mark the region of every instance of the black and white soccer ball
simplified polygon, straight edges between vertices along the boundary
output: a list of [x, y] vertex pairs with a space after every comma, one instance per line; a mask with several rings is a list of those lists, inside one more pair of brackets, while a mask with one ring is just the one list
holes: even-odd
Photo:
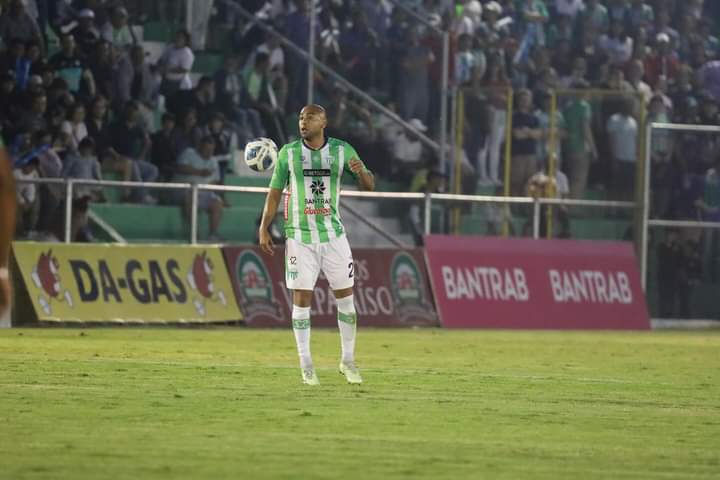
[[251, 141], [246, 144], [244, 152], [244, 159], [247, 166], [254, 171], [261, 172], [271, 169], [275, 164], [277, 160], [278, 154], [277, 146], [273, 140], [264, 137], [260, 137]]

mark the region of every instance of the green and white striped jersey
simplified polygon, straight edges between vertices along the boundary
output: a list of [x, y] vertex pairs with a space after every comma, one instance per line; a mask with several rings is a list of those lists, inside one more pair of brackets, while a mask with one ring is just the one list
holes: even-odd
[[285, 202], [285, 236], [306, 244], [325, 243], [332, 239], [340, 237], [345, 234], [339, 210], [339, 198], [343, 174], [348, 174], [355, 178], [348, 165], [350, 160], [359, 157], [354, 148], [345, 141], [328, 137], [323, 147], [317, 150], [309, 149], [301, 139], [285, 145], [280, 149], [270, 184], [271, 188], [282, 189], [287, 186], [289, 194]]

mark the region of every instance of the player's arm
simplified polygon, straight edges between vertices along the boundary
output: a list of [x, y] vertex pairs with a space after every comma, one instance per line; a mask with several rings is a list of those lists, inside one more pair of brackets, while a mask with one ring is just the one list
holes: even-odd
[[356, 180], [361, 189], [367, 191], [373, 191], [375, 188], [375, 181], [374, 176], [372, 173], [359, 158], [357, 151], [349, 144], [345, 143], [344, 147], [345, 151], [344, 153], [346, 159], [350, 159], [348, 162], [348, 167], [352, 175]]
[[10, 161], [6, 151], [0, 139], [0, 314], [3, 313], [9, 304], [11, 295], [8, 267], [10, 247], [15, 230], [16, 202], [16, 198], [14, 180], [10, 166]]
[[350, 170], [353, 172], [361, 189], [367, 191], [374, 191], [375, 187], [375, 182], [374, 175], [365, 166], [362, 161], [357, 158], [352, 158], [349, 163]]
[[278, 154], [278, 158], [277, 163], [274, 169], [270, 184], [270, 189], [267, 195], [258, 234], [260, 248], [265, 252], [272, 256], [274, 254], [272, 237], [269, 232], [269, 228], [275, 218], [282, 197], [282, 193], [287, 183], [289, 175], [289, 171], [286, 147], [283, 147]]

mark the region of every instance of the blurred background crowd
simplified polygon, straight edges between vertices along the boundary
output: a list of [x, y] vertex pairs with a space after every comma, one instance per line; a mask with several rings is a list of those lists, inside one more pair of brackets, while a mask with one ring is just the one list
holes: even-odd
[[[392, 190], [421, 191], [451, 189], [465, 193], [547, 194], [560, 197], [632, 200], [636, 191], [638, 161], [643, 152], [643, 133], [648, 122], [720, 125], [720, 42], [717, 38], [720, 2], [695, 0], [318, 0], [315, 54], [318, 60], [407, 122], [408, 129], [336, 79], [316, 68], [314, 101], [327, 107], [331, 134], [350, 141]], [[302, 49], [310, 47], [310, 0], [2, 0], [0, 22], [0, 127], [18, 178], [61, 177], [165, 182], [223, 183], [234, 156], [251, 137], [269, 136], [281, 143], [296, 136], [296, 116], [307, 97], [309, 63], [263, 27], [268, 26]], [[715, 134], [656, 132], [651, 140], [653, 217], [720, 221], [720, 145]], [[20, 236], [57, 235], [64, 201], [62, 187], [25, 184], [17, 192], [21, 211]], [[669, 247], [659, 252], [679, 265], [695, 265], [699, 249], [717, 261], [718, 238], [709, 233], [709, 240], [687, 233], [668, 236]], [[137, 189], [121, 192], [115, 202], [179, 205], [187, 212], [190, 197], [182, 191], [167, 195]], [[416, 131], [439, 143], [443, 132], [453, 144], [450, 162], [462, 166], [460, 189], [455, 189], [436, 151], [418, 138]], [[198, 205], [210, 216], [210, 237], [216, 237], [227, 200], [213, 193], [203, 191]], [[90, 203], [107, 201], [103, 189], [87, 187], [75, 189], [76, 211], [83, 212]], [[146, 41], [141, 31], [154, 21], [173, 26], [164, 45]], [[443, 96], [443, 31], [449, 33], [448, 95]], [[441, 130], [441, 112], [444, 99], [459, 133]], [[668, 276], [692, 279], [697, 267], [677, 267]], [[197, 63], [205, 52], [213, 52], [215, 61], [199, 70]], [[80, 220], [73, 238], [82, 239], [83, 226]], [[549, 180], [553, 187], [548, 194], [542, 185]], [[506, 173], [506, 156], [512, 166]]]

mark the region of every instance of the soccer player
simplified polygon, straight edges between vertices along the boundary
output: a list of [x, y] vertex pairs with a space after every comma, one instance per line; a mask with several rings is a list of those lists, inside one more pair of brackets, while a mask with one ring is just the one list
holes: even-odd
[[310, 308], [315, 284], [321, 269], [327, 278], [336, 298], [342, 353], [339, 369], [349, 383], [362, 384], [362, 378], [355, 364], [354, 353], [357, 317], [353, 299], [354, 267], [352, 255], [339, 212], [339, 197], [343, 174], [348, 174], [356, 179], [361, 189], [371, 191], [375, 185], [373, 174], [367, 169], [352, 146], [345, 141], [325, 136], [327, 121], [325, 109], [318, 105], [307, 105], [301, 111], [299, 117], [300, 140], [284, 145], [280, 150], [266, 200], [259, 232], [259, 242], [263, 251], [273, 256], [273, 244], [268, 228], [275, 216], [284, 188], [288, 186], [289, 196], [285, 202], [286, 222], [285, 232], [287, 237], [285, 264], [287, 288], [293, 291], [292, 323], [299, 356], [303, 383], [309, 385], [320, 385], [313, 366], [310, 349]]
[[11, 288], [9, 276], [8, 266], [10, 246], [15, 230], [16, 200], [16, 196], [13, 176], [10, 163], [10, 158], [0, 138], [0, 317], [4, 314], [9, 305], [11, 297]]

